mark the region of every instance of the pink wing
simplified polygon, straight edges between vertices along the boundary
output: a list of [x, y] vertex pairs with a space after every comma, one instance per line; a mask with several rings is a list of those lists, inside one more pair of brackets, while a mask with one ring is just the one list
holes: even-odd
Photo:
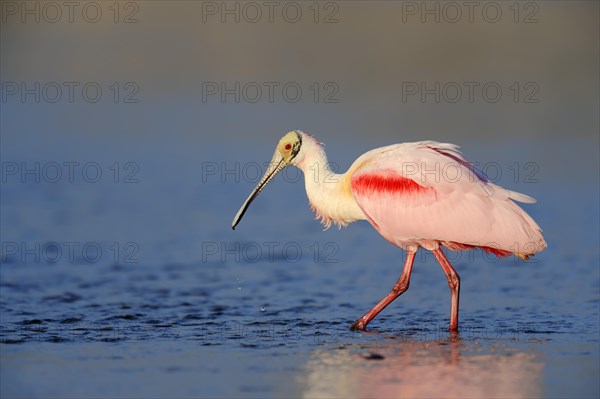
[[489, 182], [486, 177], [464, 158], [455, 145], [428, 141], [400, 144], [369, 151], [359, 158], [352, 167], [351, 190], [358, 204], [374, 227], [388, 240], [398, 246], [405, 249], [412, 245], [422, 246], [427, 249], [435, 249], [438, 244], [457, 250], [480, 247], [500, 255], [514, 253], [525, 255], [537, 253], [546, 247], [540, 228], [530, 216], [512, 201], [535, 202], [532, 198], [500, 187]]

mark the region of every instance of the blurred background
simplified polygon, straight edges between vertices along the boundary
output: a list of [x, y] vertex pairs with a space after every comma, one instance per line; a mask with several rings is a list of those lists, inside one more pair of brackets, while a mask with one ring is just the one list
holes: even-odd
[[[339, 1], [311, 2], [159, 1], [85, 2], [0, 1], [1, 9], [1, 205], [0, 334], [2, 396], [236, 396], [368, 396], [351, 385], [379, 374], [388, 385], [375, 396], [447, 396], [448, 386], [440, 383], [440, 391], [424, 390], [428, 380], [453, 375], [467, 387], [462, 396], [598, 396], [599, 295], [599, 3], [585, 1], [483, 2]], [[454, 254], [454, 262], [463, 279], [461, 315], [465, 328], [461, 341], [446, 341], [448, 294], [445, 279], [429, 254], [420, 254], [411, 290], [373, 322], [372, 334], [350, 333], [345, 328], [384, 295], [398, 277], [403, 254], [362, 221], [342, 230], [323, 230], [308, 207], [300, 171], [287, 169], [259, 197], [234, 233], [230, 228], [232, 217], [261, 176], [279, 137], [293, 129], [305, 130], [324, 142], [333, 168], [342, 173], [362, 152], [388, 144], [429, 139], [454, 143], [496, 183], [539, 199], [537, 204], [523, 206], [543, 228], [549, 248], [529, 263], [492, 259], [479, 253]], [[494, 375], [505, 375], [506, 391], [484, 385]], [[402, 367], [413, 364], [407, 372], [381, 376], [381, 368]], [[465, 370], [482, 370], [476, 377]], [[529, 374], [508, 371], [530, 369]]]

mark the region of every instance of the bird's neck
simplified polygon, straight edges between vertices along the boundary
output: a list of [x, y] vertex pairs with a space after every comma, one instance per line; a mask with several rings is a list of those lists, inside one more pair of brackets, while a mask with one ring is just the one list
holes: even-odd
[[298, 166], [302, 169], [305, 179], [305, 186], [308, 198], [312, 209], [315, 213], [318, 220], [328, 229], [333, 222], [341, 227], [357, 220], [362, 220], [366, 218], [352, 195], [350, 183], [350, 176], [333, 172], [329, 166], [326, 155], [322, 147], [316, 143], [311, 143], [312, 148], [307, 153], [303, 160]]

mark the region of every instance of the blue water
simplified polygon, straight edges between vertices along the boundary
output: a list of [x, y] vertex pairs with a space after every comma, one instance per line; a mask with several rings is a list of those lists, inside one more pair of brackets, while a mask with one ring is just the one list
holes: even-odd
[[[2, 190], [2, 222], [3, 262], [0, 271], [2, 397], [86, 396], [269, 397], [425, 396], [508, 397], [593, 397], [598, 394], [599, 290], [597, 232], [597, 189], [582, 182], [549, 177], [544, 171], [553, 169], [531, 143], [518, 154], [497, 146], [496, 158], [508, 165], [534, 159], [541, 171], [536, 183], [515, 182], [508, 171], [499, 183], [537, 197], [540, 202], [526, 207], [543, 227], [549, 248], [528, 262], [510, 258], [500, 260], [477, 251], [447, 254], [462, 277], [460, 335], [454, 338], [447, 333], [449, 293], [443, 273], [429, 252], [418, 253], [410, 289], [370, 324], [368, 332], [352, 332], [347, 328], [389, 290], [400, 274], [404, 253], [383, 240], [367, 222], [358, 222], [345, 229], [323, 230], [309, 210], [302, 184], [292, 172], [278, 177], [255, 202], [236, 231], [230, 229], [231, 219], [255, 182], [250, 177], [203, 175], [199, 171], [216, 161], [234, 165], [240, 149], [221, 152], [224, 158], [178, 148], [179, 157], [169, 155], [171, 148], [150, 158], [132, 144], [121, 151], [104, 152], [79, 145], [78, 158], [71, 158], [62, 141], [50, 149], [56, 160], [91, 159], [104, 167], [114, 161], [135, 162], [139, 169], [132, 183], [115, 182], [113, 176], [93, 184], [85, 181], [34, 182], [33, 176], [9, 177]], [[272, 142], [245, 145], [242, 157], [260, 162], [270, 155]], [[367, 148], [368, 139], [344, 143], [349, 155]], [[488, 146], [470, 143], [469, 153], [486, 155]], [[571, 144], [558, 140], [547, 142], [544, 152], [558, 145], [567, 149]], [[564, 208], [577, 192], [577, 205]], [[226, 145], [214, 139], [213, 149]], [[538, 154], [522, 160], [521, 153]], [[31, 159], [44, 159], [34, 150]], [[156, 141], [144, 145], [158, 149]], [[70, 143], [86, 140], [69, 138]]]
[[[103, 8], [102, 21], [93, 23], [77, 18], [53, 23], [3, 12], [0, 40], [2, 91], [0, 102], [0, 390], [1, 398], [244, 397], [499, 397], [599, 398], [600, 394], [600, 243], [598, 19], [598, 2], [496, 2], [504, 11], [498, 24], [483, 20], [478, 5], [474, 22], [431, 22], [411, 13], [403, 23], [403, 8], [425, 2], [323, 2], [315, 23], [313, 2], [301, 2], [305, 17], [297, 24], [278, 19], [273, 23], [202, 21], [204, 2], [121, 1], [116, 23], [114, 2], [91, 2]], [[500, 260], [478, 251], [447, 254], [461, 277], [460, 335], [447, 333], [450, 296], [445, 275], [430, 253], [418, 252], [409, 290], [370, 323], [367, 332], [353, 332], [347, 328], [389, 291], [401, 273], [405, 253], [387, 242], [365, 221], [324, 231], [310, 210], [300, 172], [288, 168], [263, 191], [234, 232], [230, 223], [269, 160], [278, 139], [291, 129], [304, 129], [324, 142], [333, 168], [343, 172], [361, 153], [386, 144], [429, 139], [455, 143], [496, 183], [539, 200], [522, 206], [541, 225], [549, 248], [526, 262], [511, 257]], [[279, 91], [273, 102], [202, 97], [203, 83], [271, 82], [300, 84], [305, 93], [299, 102], [284, 101]], [[499, 102], [485, 101], [478, 90], [473, 101], [435, 101], [435, 96], [402, 98], [405, 84], [470, 82], [499, 84], [504, 94]], [[6, 94], [23, 82], [31, 89], [36, 82], [79, 82], [73, 102], [42, 99]], [[93, 81], [104, 90], [100, 102], [83, 101], [80, 88]], [[135, 102], [123, 102], [128, 82], [136, 85]], [[323, 102], [334, 82], [336, 102]], [[336, 23], [321, 23], [337, 6]], [[120, 23], [133, 11], [138, 23]], [[534, 102], [523, 101], [535, 87]], [[523, 23], [532, 14], [536, 23]]]

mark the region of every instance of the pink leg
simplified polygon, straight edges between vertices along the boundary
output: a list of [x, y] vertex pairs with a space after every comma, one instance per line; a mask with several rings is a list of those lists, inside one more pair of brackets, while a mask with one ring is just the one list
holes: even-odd
[[436, 248], [433, 252], [438, 262], [439, 262], [447, 277], [451, 293], [451, 307], [449, 331], [455, 332], [458, 331], [458, 320], [459, 300], [460, 282], [460, 278], [440, 248]]
[[416, 252], [408, 252], [405, 264], [401, 276], [393, 287], [392, 291], [368, 312], [349, 327], [353, 330], [365, 330], [368, 323], [382, 311], [386, 307], [399, 296], [407, 290], [409, 286], [411, 272]]

